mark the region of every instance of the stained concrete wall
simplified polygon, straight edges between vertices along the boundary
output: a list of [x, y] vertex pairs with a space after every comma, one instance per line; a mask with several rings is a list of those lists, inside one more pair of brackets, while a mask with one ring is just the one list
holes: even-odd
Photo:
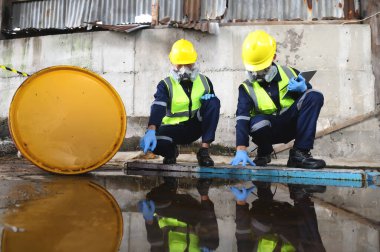
[[[376, 85], [375, 83], [376, 89], [375, 93], [376, 99], [376, 105], [379, 110], [380, 108], [380, 13], [367, 20], [366, 19], [365, 23], [369, 24], [371, 28], [372, 34], [372, 61], [374, 74], [376, 78]], [[361, 14], [362, 18], [367, 18], [379, 12], [380, 8], [380, 2], [377, 0], [360, 0], [360, 6]]]
[[[369, 25], [274, 25], [272, 26], [231, 26], [221, 27], [220, 34], [216, 36], [193, 31], [185, 31], [178, 29], [154, 29], [144, 30], [129, 34], [110, 32], [98, 32], [49, 36], [0, 41], [0, 61], [22, 71], [32, 73], [49, 66], [66, 64], [84, 67], [98, 73], [110, 82], [120, 94], [125, 105], [128, 117], [127, 138], [142, 135], [145, 129], [156, 84], [168, 74], [169, 66], [168, 53], [173, 42], [181, 38], [186, 38], [193, 42], [198, 52], [198, 63], [201, 71], [212, 80], [217, 96], [222, 100], [221, 117], [215, 142], [227, 146], [235, 146], [235, 115], [239, 84], [246, 78], [241, 59], [241, 43], [248, 33], [256, 29], [264, 29], [274, 36], [278, 43], [277, 63], [290, 65], [300, 70], [319, 70], [312, 81], [313, 86], [325, 94], [325, 102], [318, 125], [318, 129], [323, 129], [348, 118], [373, 111], [375, 107], [375, 79], [373, 73], [371, 59], [371, 31]], [[323, 156], [338, 157], [344, 156], [361, 160], [372, 159], [380, 154], [380, 149], [375, 144], [379, 142], [380, 136], [378, 121], [374, 119], [316, 141], [314, 154]], [[0, 75], [0, 117], [7, 117], [8, 111], [13, 94], [25, 78], [3, 71]]]

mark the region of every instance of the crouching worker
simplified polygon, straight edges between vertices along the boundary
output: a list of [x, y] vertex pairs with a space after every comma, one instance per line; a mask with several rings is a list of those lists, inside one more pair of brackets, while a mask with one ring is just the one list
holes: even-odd
[[261, 251], [271, 251], [291, 252], [300, 251], [321, 252], [326, 251], [322, 241], [318, 227], [318, 222], [314, 204], [311, 198], [314, 193], [323, 193], [327, 190], [325, 186], [305, 185], [288, 184], [290, 196], [294, 203], [292, 204], [288, 202], [274, 199], [274, 193], [272, 193], [270, 183], [257, 181], [253, 183], [257, 186], [257, 194], [258, 198], [251, 203], [251, 210], [247, 199], [254, 187], [239, 189], [235, 187], [231, 188], [236, 200], [236, 238], [238, 251], [248, 251], [252, 252]]
[[[324, 100], [323, 94], [312, 88], [297, 70], [287, 66], [281, 66], [274, 63], [276, 56], [276, 43], [273, 37], [263, 31], [259, 30], [249, 34], [244, 40], [242, 48], [242, 57], [247, 73], [248, 78], [239, 87], [238, 103], [236, 115], [236, 155], [230, 164], [237, 165], [242, 161], [243, 167], [247, 162], [252, 165], [265, 166], [271, 162], [272, 144], [285, 143], [295, 139], [294, 146], [290, 151], [287, 167], [316, 169], [326, 167], [325, 160], [316, 159], [311, 156], [310, 151], [313, 147], [317, 122]], [[253, 162], [249, 158], [246, 150], [249, 145], [249, 135], [258, 147], [257, 155]]]
[[172, 67], [169, 76], [159, 82], [155, 95], [155, 99], [151, 106], [150, 116], [147, 130], [140, 142], [140, 146], [145, 153], [149, 150], [164, 157], [163, 164], [175, 164], [178, 153], [177, 144], [189, 144], [202, 137], [202, 145], [197, 154], [198, 162], [200, 166], [213, 166], [214, 163], [210, 156], [208, 151], [210, 144], [215, 138], [215, 133], [219, 119], [220, 103], [219, 99], [215, 95], [211, 81], [205, 76], [199, 73], [198, 69], [195, 65], [197, 58], [197, 54], [191, 42], [182, 39], [175, 42], [172, 47], [169, 57]]
[[201, 198], [200, 202], [188, 194], [181, 194], [177, 192], [177, 184], [174, 178], [165, 178], [165, 182], [157, 187], [153, 188], [146, 196], [147, 199], [139, 202], [139, 209], [143, 214], [147, 235], [147, 239], [151, 246], [150, 251], [195, 251], [200, 252], [213, 251], [217, 249], [219, 245], [219, 231], [213, 203], [208, 197], [208, 192], [211, 182], [205, 179], [198, 181], [197, 188]]

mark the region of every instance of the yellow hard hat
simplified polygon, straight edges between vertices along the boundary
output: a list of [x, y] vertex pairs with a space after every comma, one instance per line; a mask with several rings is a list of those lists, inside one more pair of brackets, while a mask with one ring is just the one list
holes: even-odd
[[184, 39], [180, 39], [173, 44], [171, 51], [169, 55], [169, 58], [172, 64], [178, 65], [187, 64], [192, 64], [196, 62], [197, 58], [197, 54], [194, 48], [192, 43], [189, 41]]
[[256, 72], [264, 69], [270, 66], [273, 60], [274, 56], [276, 52], [276, 43], [275, 39], [263, 30], [258, 30], [248, 34], [243, 43], [242, 48], [242, 57], [246, 70], [250, 71], [254, 71]]

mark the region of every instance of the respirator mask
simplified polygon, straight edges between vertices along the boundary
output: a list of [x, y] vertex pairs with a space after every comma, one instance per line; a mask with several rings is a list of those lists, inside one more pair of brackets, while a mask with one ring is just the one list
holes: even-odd
[[199, 73], [199, 69], [197, 67], [193, 66], [192, 68], [187, 66], [183, 66], [178, 69], [177, 70], [174, 66], [170, 71], [171, 75], [179, 82], [184, 81], [191, 81], [193, 82], [197, 77]]
[[275, 65], [271, 65], [271, 66], [263, 70], [255, 72], [251, 71], [246, 71], [248, 79], [250, 82], [259, 81], [257, 82], [262, 82], [264, 81], [268, 83], [272, 81], [276, 75], [277, 75], [278, 71], [277, 67]]

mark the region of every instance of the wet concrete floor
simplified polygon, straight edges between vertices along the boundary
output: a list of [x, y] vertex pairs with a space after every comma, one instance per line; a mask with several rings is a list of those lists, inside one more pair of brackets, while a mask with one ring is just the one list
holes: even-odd
[[[167, 174], [163, 177], [145, 173], [127, 175], [120, 165], [108, 165], [99, 170], [80, 176], [59, 176], [50, 174], [32, 165], [28, 161], [12, 158], [0, 158], [0, 211], [1, 251], [50, 251], [169, 251], [169, 247], [173, 251], [202, 251], [256, 251], [262, 247], [290, 251], [380, 251], [380, 188], [375, 185], [369, 187], [365, 184], [347, 183], [342, 186], [324, 186], [313, 184], [297, 184], [275, 183], [268, 181], [251, 181], [228, 178], [209, 178], [181, 176], [177, 173]], [[256, 186], [246, 200], [237, 201], [231, 190], [232, 185], [238, 188]]]

